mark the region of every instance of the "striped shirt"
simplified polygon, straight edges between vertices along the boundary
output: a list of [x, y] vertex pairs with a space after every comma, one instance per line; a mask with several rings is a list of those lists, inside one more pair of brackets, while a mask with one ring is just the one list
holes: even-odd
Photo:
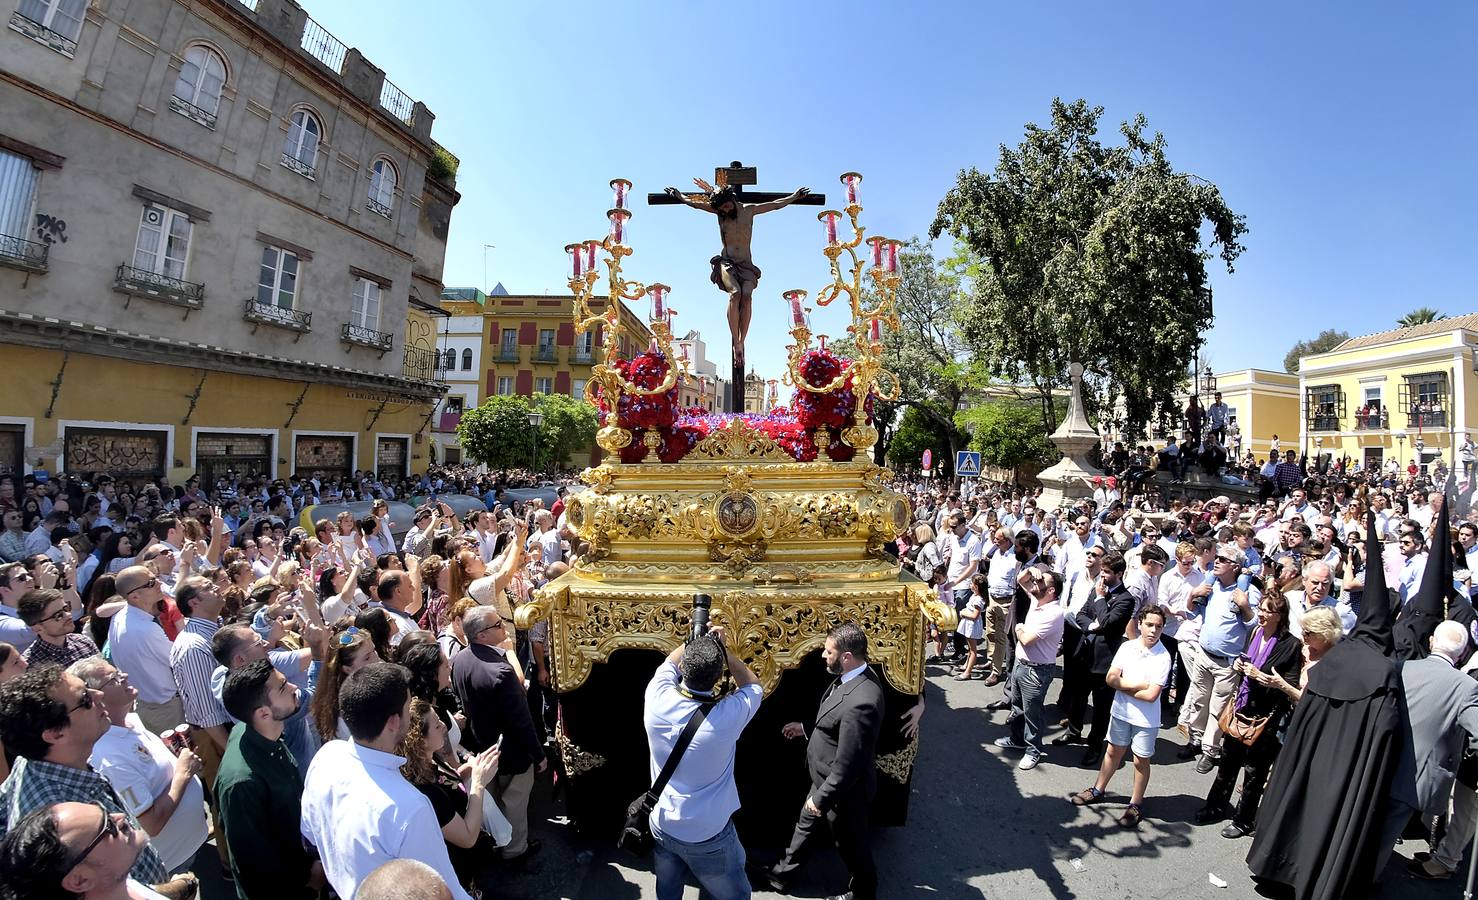
[[172, 644], [170, 655], [170, 666], [172, 677], [181, 697], [186, 722], [199, 728], [208, 728], [231, 722], [227, 712], [212, 690], [212, 676], [218, 664], [211, 651], [211, 639], [221, 626], [219, 622], [196, 617], [185, 618], [180, 635]]

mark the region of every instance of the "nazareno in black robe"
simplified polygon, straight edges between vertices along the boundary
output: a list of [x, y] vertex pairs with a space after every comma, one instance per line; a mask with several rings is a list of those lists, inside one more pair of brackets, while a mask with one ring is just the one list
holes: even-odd
[[1392, 658], [1392, 600], [1386, 586], [1373, 519], [1367, 516], [1367, 583], [1358, 623], [1350, 635], [1336, 644], [1310, 671], [1308, 685], [1296, 706], [1257, 818], [1256, 834], [1246, 860], [1254, 878], [1291, 886], [1297, 900], [1321, 900], [1364, 896], [1372, 887], [1391, 781], [1397, 762], [1403, 703], [1398, 664]]

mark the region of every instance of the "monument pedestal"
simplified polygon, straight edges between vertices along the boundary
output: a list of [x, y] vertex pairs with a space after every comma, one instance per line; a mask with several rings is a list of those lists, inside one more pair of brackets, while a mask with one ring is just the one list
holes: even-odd
[[1104, 475], [1087, 460], [1087, 454], [1099, 440], [1098, 434], [1089, 424], [1083, 412], [1081, 398], [1081, 380], [1083, 368], [1079, 363], [1072, 363], [1069, 368], [1072, 386], [1067, 413], [1050, 439], [1063, 455], [1060, 461], [1037, 475], [1044, 488], [1038, 500], [1038, 508], [1054, 510], [1064, 503], [1091, 496], [1093, 492], [1091, 478]]

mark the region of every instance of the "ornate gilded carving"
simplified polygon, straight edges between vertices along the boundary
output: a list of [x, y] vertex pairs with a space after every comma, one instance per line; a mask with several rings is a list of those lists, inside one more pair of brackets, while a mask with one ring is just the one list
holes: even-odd
[[686, 458], [698, 460], [707, 459], [745, 459], [787, 461], [794, 462], [793, 458], [781, 447], [762, 433], [748, 427], [739, 419], [732, 419], [723, 427], [715, 430], [695, 445]]
[[917, 734], [905, 746], [894, 752], [877, 758], [876, 765], [879, 770], [902, 785], [907, 783], [914, 763], [916, 759], [918, 747]]
[[759, 525], [760, 509], [758, 501], [750, 494], [739, 492], [732, 492], [720, 497], [713, 510], [714, 520], [722, 532], [730, 537], [740, 538], [751, 533]]
[[615, 453], [630, 444], [632, 439], [632, 434], [629, 430], [613, 426], [604, 426], [597, 433], [597, 444], [603, 449], [610, 453]]
[[572, 776], [582, 775], [604, 765], [607, 761], [605, 757], [581, 748], [568, 738], [564, 731], [562, 722], [556, 722], [555, 740], [561, 754], [566, 774]]

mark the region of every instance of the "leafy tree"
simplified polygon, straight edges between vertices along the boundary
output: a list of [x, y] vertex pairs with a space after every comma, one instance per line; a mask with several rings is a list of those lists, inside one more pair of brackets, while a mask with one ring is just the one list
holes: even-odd
[[1044, 432], [1056, 428], [1051, 388], [1067, 385], [1067, 364], [1077, 360], [1091, 373], [1085, 399], [1092, 409], [1103, 398], [1123, 396], [1127, 429], [1138, 432], [1180, 386], [1171, 374], [1185, 371], [1214, 315], [1207, 269], [1214, 248], [1229, 272], [1244, 248], [1245, 218], [1229, 209], [1216, 185], [1170, 166], [1161, 133], [1148, 134], [1144, 115], [1121, 125], [1122, 146], [1105, 146], [1097, 138], [1102, 109], [1080, 100], [1068, 105], [1059, 99], [1052, 102], [1050, 128], [1028, 123], [1023, 141], [1015, 148], [1003, 146], [993, 174], [964, 170], [939, 205], [929, 238], [949, 232], [971, 252], [969, 290], [956, 317], [966, 344], [990, 375], [1033, 387]]
[[952, 477], [953, 454], [948, 452], [949, 437], [939, 423], [938, 410], [928, 415], [917, 406], [910, 406], [905, 408], [889, 446], [887, 457], [892, 467], [901, 472], [919, 472], [923, 450], [933, 450], [934, 470], [944, 477]]
[[1431, 307], [1418, 307], [1400, 318], [1397, 323], [1400, 329], [1433, 322], [1447, 317]]
[[1350, 338], [1348, 332], [1332, 329], [1326, 329], [1313, 339], [1298, 341], [1286, 354], [1283, 362], [1286, 372], [1296, 374], [1299, 370], [1300, 358], [1304, 356], [1327, 352]]
[[540, 471], [563, 467], [575, 451], [593, 446], [598, 426], [596, 410], [590, 403], [561, 394], [535, 396], [534, 408], [543, 416], [539, 430], [538, 453]]
[[973, 405], [957, 414], [957, 423], [971, 432], [970, 449], [981, 451], [983, 463], [1013, 470], [1026, 463], [1049, 463], [1060, 455], [1041, 427], [1040, 413], [1033, 402], [1013, 399], [997, 399]]
[[467, 456], [494, 469], [527, 468], [534, 460], [534, 431], [528, 423], [528, 415], [532, 408], [528, 398], [518, 395], [495, 395], [487, 398], [479, 406], [464, 413], [457, 428], [458, 438]]

